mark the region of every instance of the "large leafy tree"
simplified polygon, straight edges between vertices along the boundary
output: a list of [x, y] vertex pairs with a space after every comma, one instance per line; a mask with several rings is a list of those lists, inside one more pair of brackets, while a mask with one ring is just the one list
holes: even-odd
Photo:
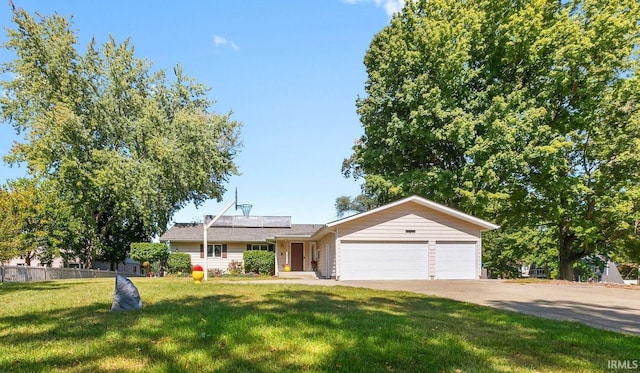
[[22, 178], [7, 183], [2, 190], [3, 212], [1, 219], [6, 222], [12, 224], [11, 228], [12, 236], [0, 238], [0, 240], [5, 242], [4, 248], [9, 249], [9, 243], [13, 243], [13, 251], [7, 250], [3, 257], [10, 258], [21, 256], [27, 265], [31, 265], [31, 261], [36, 258], [43, 264], [51, 265], [54, 257], [66, 253], [63, 249], [70, 249], [77, 245], [77, 241], [83, 230], [83, 226], [74, 218], [71, 208], [62, 200], [58, 199], [55, 190], [49, 183], [30, 178]]
[[21, 9], [13, 8], [14, 29], [8, 29], [8, 39], [2, 46], [15, 53], [15, 59], [2, 65], [2, 72], [12, 79], [0, 82], [4, 94], [0, 99], [1, 116], [24, 136], [25, 141], [15, 145], [6, 159], [10, 162], [25, 162], [31, 177], [50, 181], [61, 199], [73, 208], [73, 214], [84, 223], [83, 242], [76, 248], [77, 253], [89, 261], [97, 257], [115, 263], [123, 261], [131, 242], [145, 241], [164, 230], [175, 212], [190, 202], [200, 203], [211, 198], [220, 199], [229, 176], [237, 172], [233, 160], [239, 145], [238, 135], [240, 124], [223, 115], [209, 111], [213, 101], [207, 98], [208, 89], [183, 73], [179, 66], [173, 69], [174, 77], [169, 80], [164, 70], [152, 70], [149, 62], [135, 57], [133, 48], [128, 40], [118, 44], [112, 37], [100, 47], [93, 39], [82, 54], [78, 50], [78, 41], [68, 18], [58, 15], [34, 17]]
[[[500, 239], [489, 240], [496, 243], [520, 242], [517, 256], [528, 250], [526, 243], [539, 242], [542, 254], [556, 250], [559, 278], [572, 279], [572, 264], [587, 255], [612, 253], [637, 241], [640, 174], [640, 78], [638, 53], [640, 5], [636, 0], [608, 1], [494, 1], [476, 0], [468, 1], [422, 0], [409, 2], [373, 40], [364, 58], [367, 70], [366, 97], [358, 99], [357, 107], [365, 133], [353, 148], [354, 154], [343, 164], [343, 174], [364, 179], [363, 192], [380, 204], [407, 194], [418, 194], [501, 223]], [[498, 256], [505, 246], [486, 247]]]
[[19, 227], [19, 222], [15, 206], [11, 200], [9, 192], [4, 188], [0, 188], [0, 262], [7, 261], [20, 255], [19, 244], [19, 236], [20, 232]]

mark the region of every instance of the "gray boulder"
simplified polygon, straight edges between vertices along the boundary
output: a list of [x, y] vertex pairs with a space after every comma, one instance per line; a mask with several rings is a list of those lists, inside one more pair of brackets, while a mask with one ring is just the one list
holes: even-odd
[[142, 308], [142, 302], [138, 290], [132, 282], [126, 276], [116, 275], [115, 291], [113, 297], [111, 311], [124, 311], [140, 309]]

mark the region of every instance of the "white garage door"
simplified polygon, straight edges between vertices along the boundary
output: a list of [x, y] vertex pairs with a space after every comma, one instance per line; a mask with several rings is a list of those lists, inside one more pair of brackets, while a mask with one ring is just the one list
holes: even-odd
[[435, 270], [436, 270], [435, 279], [476, 279], [476, 244], [472, 242], [436, 242], [436, 247]]
[[375, 280], [428, 279], [428, 251], [426, 243], [377, 243], [342, 243], [340, 247], [340, 253], [341, 267], [340, 280]]

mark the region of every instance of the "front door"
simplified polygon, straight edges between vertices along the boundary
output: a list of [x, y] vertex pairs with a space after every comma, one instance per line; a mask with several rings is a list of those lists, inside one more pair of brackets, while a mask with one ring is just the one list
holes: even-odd
[[291, 271], [303, 271], [303, 243], [291, 243]]

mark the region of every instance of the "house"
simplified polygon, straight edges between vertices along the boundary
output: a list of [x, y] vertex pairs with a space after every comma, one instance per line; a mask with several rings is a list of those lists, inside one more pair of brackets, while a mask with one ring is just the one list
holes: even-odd
[[[583, 262], [588, 265], [589, 271], [583, 271], [574, 269], [574, 280], [578, 282], [594, 282], [603, 283], [624, 284], [625, 282], [620, 273], [615, 263], [603, 257], [599, 257], [601, 264], [601, 266], [594, 264], [593, 258], [584, 258]], [[540, 267], [535, 264], [532, 265], [524, 264], [520, 267], [521, 271], [521, 277], [528, 278], [547, 278], [549, 277], [547, 269], [544, 267]]]
[[[11, 259], [4, 263], [5, 265], [10, 266], [27, 266], [25, 258], [23, 256], [19, 256]], [[54, 257], [49, 267], [54, 268], [64, 268], [64, 262], [62, 257]], [[30, 266], [37, 267], [43, 267], [48, 265], [44, 263], [41, 263], [37, 257], [33, 257], [30, 262]]]
[[344, 280], [455, 279], [479, 279], [481, 271], [481, 232], [498, 228], [499, 226], [417, 196], [413, 196], [352, 216], [325, 224], [291, 224], [291, 217], [245, 216], [223, 216], [207, 230], [207, 249], [204, 248], [204, 230], [202, 224], [176, 224], [160, 237], [161, 241], [168, 242], [172, 251], [190, 253], [193, 264], [207, 265], [209, 269], [226, 270], [232, 260], [241, 261], [245, 250], [267, 250], [275, 252], [276, 276], [285, 271], [285, 264], [289, 264], [291, 272], [314, 272], [320, 277]]
[[[137, 275], [141, 274], [141, 263], [132, 259], [128, 256], [123, 263], [117, 263], [115, 266], [115, 271], [125, 274]], [[97, 261], [93, 263], [93, 269], [105, 270], [107, 271], [111, 270], [111, 264], [107, 262]]]
[[520, 276], [524, 278], [548, 278], [548, 272], [546, 266], [539, 266], [535, 264], [522, 264], [520, 267]]
[[[285, 216], [222, 216], [207, 231], [208, 242], [205, 253], [203, 238], [204, 232], [202, 223], [178, 223], [174, 225], [160, 237], [160, 242], [167, 242], [172, 252], [190, 253], [192, 265], [208, 266], [209, 269], [227, 270], [232, 261], [242, 261], [244, 251], [249, 250], [263, 250], [275, 252], [278, 245], [278, 252], [284, 258], [277, 258], [280, 264], [279, 270], [284, 270], [284, 264], [289, 255], [293, 254], [292, 270], [299, 271], [310, 270], [311, 257], [317, 252], [310, 252], [311, 244], [309, 237], [324, 225], [320, 224], [291, 224], [291, 217]], [[306, 266], [299, 260], [308, 258]], [[285, 252], [285, 242], [288, 246]], [[305, 249], [300, 252], [300, 246]]]

